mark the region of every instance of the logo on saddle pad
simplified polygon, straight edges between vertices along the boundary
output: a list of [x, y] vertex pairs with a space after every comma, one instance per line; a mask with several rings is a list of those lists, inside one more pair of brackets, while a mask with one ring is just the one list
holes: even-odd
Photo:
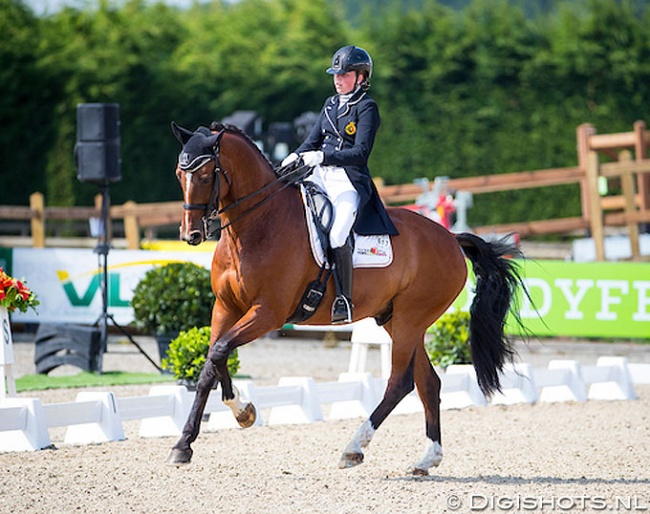
[[357, 242], [357, 246], [355, 246], [355, 254], [366, 256], [372, 256], [380, 258], [387, 257], [391, 251], [390, 237], [386, 235], [380, 236], [365, 236], [364, 238]]

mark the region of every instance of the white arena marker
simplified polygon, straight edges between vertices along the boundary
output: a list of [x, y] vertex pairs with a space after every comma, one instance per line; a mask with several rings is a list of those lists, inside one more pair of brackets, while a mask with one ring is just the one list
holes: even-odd
[[281, 377], [277, 386], [282, 387], [289, 387], [293, 386], [299, 388], [299, 400], [292, 405], [288, 405], [273, 407], [270, 412], [268, 425], [283, 424], [295, 424], [310, 423], [316, 421], [322, 421], [323, 417], [314, 380], [310, 377]]
[[537, 386], [541, 388], [540, 401], [544, 402], [587, 401], [586, 387], [582, 377], [582, 372], [580, 363], [574, 360], [551, 360], [548, 365], [548, 370], [535, 370], [535, 381]]
[[125, 436], [115, 397], [112, 392], [79, 392], [76, 399], [85, 412], [78, 412], [84, 420], [93, 418], [91, 422], [74, 423], [74, 420], [69, 420], [64, 442], [66, 444], [87, 444], [121, 440], [125, 440]]
[[535, 403], [538, 399], [538, 394], [532, 371], [532, 367], [528, 364], [506, 364], [500, 378], [502, 387], [502, 393], [496, 393], [493, 397], [492, 404], [497, 405], [506, 405], [518, 403]]
[[0, 452], [17, 451], [32, 451], [46, 448], [51, 445], [42, 404], [39, 399], [15, 398], [6, 398], [0, 404]]
[[[627, 359], [624, 357], [599, 357], [597, 361], [597, 366], [589, 368], [589, 377], [585, 377], [585, 382], [591, 384], [588, 395], [589, 399], [606, 400], [619, 400], [636, 399], [636, 395], [630, 373], [629, 374]], [[605, 375], [600, 377], [599, 371]]]
[[169, 406], [167, 411], [164, 415], [143, 419], [141, 423], [139, 434], [142, 437], [154, 437], [177, 436], [181, 435], [183, 427], [188, 417], [192, 402], [192, 396], [184, 386], [155, 386], [150, 389], [149, 396], [168, 396]]

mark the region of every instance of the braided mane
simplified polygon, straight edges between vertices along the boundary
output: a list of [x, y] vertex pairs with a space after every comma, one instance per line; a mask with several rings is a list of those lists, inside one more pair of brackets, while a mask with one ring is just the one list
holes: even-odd
[[271, 162], [268, 158], [260, 149], [250, 137], [249, 135], [245, 133], [242, 129], [234, 125], [221, 123], [222, 122], [213, 121], [210, 125], [210, 129], [213, 133], [217, 133], [223, 130], [236, 133], [242, 136], [246, 140], [250, 143], [250, 144], [269, 165], [273, 170], [273, 166]]

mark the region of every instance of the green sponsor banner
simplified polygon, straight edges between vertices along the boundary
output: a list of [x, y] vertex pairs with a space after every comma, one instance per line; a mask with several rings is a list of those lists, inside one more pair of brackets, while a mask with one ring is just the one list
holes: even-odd
[[[524, 280], [533, 304], [524, 296], [520, 299], [519, 311], [522, 322], [530, 333], [537, 336], [561, 336], [627, 338], [650, 338], [650, 264], [644, 263], [611, 262], [603, 263], [581, 263], [557, 261], [519, 261]], [[518, 333], [514, 319], [509, 319], [508, 328], [511, 333]]]

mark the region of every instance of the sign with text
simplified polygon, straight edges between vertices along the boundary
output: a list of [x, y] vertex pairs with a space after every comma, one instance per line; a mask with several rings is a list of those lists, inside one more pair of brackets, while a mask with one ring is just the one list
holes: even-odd
[[[13, 251], [13, 271], [15, 277], [25, 277], [30, 287], [37, 295], [41, 303], [35, 313], [32, 309], [25, 313], [12, 313], [12, 319], [18, 322], [31, 323], [71, 323], [94, 324], [102, 313], [102, 291], [103, 269], [99, 266], [98, 255], [89, 250], [75, 249], [19, 249]], [[157, 252], [133, 250], [113, 250], [109, 254], [107, 272], [107, 309], [118, 323], [126, 325], [133, 320], [133, 312], [130, 303], [135, 288], [147, 271], [153, 267], [173, 262], [190, 261], [209, 269], [213, 252]]]
[[[518, 262], [530, 295], [530, 301], [524, 294], [520, 299], [518, 311], [525, 327], [533, 335], [542, 336], [608, 337], [621, 338], [650, 338], [650, 263], [585, 263], [523, 260]], [[98, 256], [89, 250], [65, 249], [13, 249], [13, 276], [26, 278], [29, 285], [37, 294], [41, 302], [37, 314], [32, 311], [11, 314], [15, 321], [28, 323], [55, 322], [94, 323], [102, 312], [101, 289], [102, 271], [98, 264]], [[171, 262], [190, 261], [210, 269], [212, 251], [202, 252], [127, 250], [112, 250], [109, 256], [108, 279], [108, 310], [121, 325], [132, 321], [130, 302], [134, 289], [149, 268]], [[471, 275], [467, 285], [452, 307], [468, 311], [473, 295], [474, 279]], [[516, 333], [516, 325], [511, 318], [507, 328]]]
[[[650, 338], [650, 263], [582, 263], [542, 260], [519, 260], [520, 272], [530, 296], [522, 295], [519, 299], [519, 315], [526, 330], [530, 335], [544, 336], [606, 337], [623, 338]], [[451, 307], [467, 311], [473, 297], [474, 277], [471, 273], [465, 289]], [[507, 332], [518, 335], [521, 331], [512, 317], [508, 320]]]
[[522, 263], [525, 280], [534, 308], [526, 297], [522, 299], [520, 313], [527, 329], [535, 335], [560, 335], [586, 337], [650, 338], [650, 264], [621, 262], [589, 263], [580, 263], [556, 261], [526, 261]]

